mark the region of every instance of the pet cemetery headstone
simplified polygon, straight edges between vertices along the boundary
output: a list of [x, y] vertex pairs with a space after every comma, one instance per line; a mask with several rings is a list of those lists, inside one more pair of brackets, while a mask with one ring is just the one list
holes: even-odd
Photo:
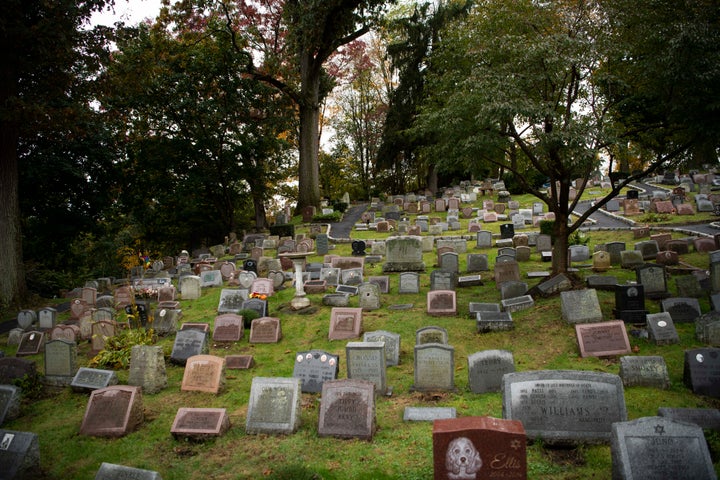
[[484, 350], [472, 354], [468, 356], [468, 369], [469, 385], [470, 391], [477, 394], [491, 392], [498, 392], [501, 390], [502, 378], [504, 374], [514, 372], [515, 370], [514, 358], [512, 352], [505, 350]]
[[90, 396], [80, 429], [80, 435], [103, 437], [122, 437], [135, 430], [139, 427], [143, 420], [142, 392], [141, 387], [133, 386], [115, 385], [93, 391]]
[[383, 273], [396, 272], [406, 272], [408, 271], [421, 272], [425, 270], [425, 265], [423, 261], [422, 241], [420, 236], [403, 236], [401, 237], [393, 237], [386, 240], [386, 261], [383, 265]]
[[720, 349], [716, 348], [698, 348], [684, 351], [684, 358], [683, 383], [696, 394], [710, 396], [708, 397], [720, 398]]
[[202, 277], [191, 275], [181, 278], [179, 282], [180, 293], [182, 300], [194, 300], [200, 298], [201, 294], [201, 287], [202, 283], [201, 278]]
[[485, 333], [497, 331], [505, 331], [512, 330], [514, 327], [511, 312], [505, 311], [479, 311], [475, 313], [476, 319], [477, 333]]
[[174, 438], [184, 438], [194, 440], [203, 440], [209, 438], [222, 436], [230, 427], [230, 422], [229, 417], [225, 408], [191, 408], [183, 407], [178, 409], [175, 418], [171, 427], [171, 433]]
[[640, 386], [663, 389], [669, 388], [670, 384], [670, 378], [664, 357], [660, 356], [624, 356], [620, 358], [620, 367], [619, 374], [622, 379], [624, 387]]
[[662, 311], [669, 313], [674, 323], [690, 323], [695, 321], [702, 314], [698, 299], [697, 298], [679, 297], [669, 298], [663, 299], [661, 303]]
[[416, 338], [415, 345], [421, 345], [431, 343], [448, 344], [448, 333], [446, 329], [438, 326], [426, 326], [416, 330]]
[[371, 441], [376, 429], [375, 406], [375, 383], [363, 380], [343, 379], [324, 382], [322, 390], [322, 397], [319, 415], [318, 428], [318, 435], [323, 437], [354, 438]]
[[661, 313], [649, 314], [646, 317], [648, 334], [650, 341], [657, 345], [666, 345], [679, 343], [679, 336], [671, 316], [668, 312], [659, 312]]
[[217, 310], [219, 314], [230, 313], [239, 313], [240, 310], [244, 308], [243, 303], [248, 300], [249, 292], [247, 289], [222, 289], [220, 295]]
[[80, 367], [77, 371], [70, 384], [73, 390], [78, 391], [91, 391], [104, 388], [118, 384], [118, 378], [116, 373], [110, 370], [96, 369], [85, 367]]
[[713, 479], [717, 478], [713, 464], [703, 431], [699, 426], [672, 420], [664, 417], [657, 416], [653, 417], [644, 417], [630, 421], [619, 422], [612, 424], [611, 449], [613, 479], [633, 480], [646, 479], [669, 479], [684, 480]]
[[209, 353], [208, 336], [206, 332], [194, 329], [180, 330], [176, 335], [170, 357], [170, 362], [180, 365], [185, 365], [188, 358], [197, 355], [205, 354]]
[[216, 316], [214, 323], [214, 328], [212, 337], [214, 342], [237, 342], [243, 337], [244, 329], [243, 319], [242, 316], [235, 314], [229, 313]]
[[494, 269], [494, 278], [496, 283], [496, 287], [500, 290], [500, 286], [503, 282], [510, 281], [520, 281], [520, 275], [519, 264], [515, 260], [512, 260], [501, 263], [496, 263]]
[[364, 380], [372, 382], [375, 386], [375, 393], [378, 395], [384, 395], [389, 392], [386, 381], [386, 370], [385, 347], [384, 342], [348, 342], [346, 345], [347, 379]]
[[641, 266], [645, 263], [640, 252], [635, 250], [624, 250], [620, 252], [620, 263], [622, 268], [631, 269]]
[[141, 345], [134, 345], [131, 349], [131, 356], [128, 380], [127, 385], [140, 386], [144, 394], [155, 394], [167, 387], [168, 383], [163, 349], [159, 346]]
[[273, 317], [261, 317], [252, 320], [251, 325], [249, 339], [249, 343], [255, 344], [260, 343], [278, 343], [282, 337], [281, 323], [279, 318]]
[[181, 386], [181, 391], [197, 391], [218, 394], [224, 386], [225, 382], [225, 361], [223, 358], [211, 355], [196, 355], [187, 359]]
[[561, 297], [561, 302], [562, 318], [568, 323], [573, 324], [597, 322], [602, 321], [602, 314], [598, 298], [597, 293], [594, 289], [584, 289], [582, 290], [575, 290], [563, 291], [560, 293]]
[[37, 311], [38, 321], [38, 328], [43, 331], [52, 329], [56, 326], [57, 322], [57, 309], [50, 307], [45, 307]]
[[362, 308], [346, 308], [336, 307], [331, 309], [331, 314], [328, 339], [333, 340], [353, 339], [359, 337], [362, 329]]
[[527, 478], [526, 432], [520, 421], [475, 416], [436, 420], [432, 425], [434, 480], [481, 479], [499, 478], [523, 480]]
[[20, 387], [13, 385], [0, 385], [0, 425], [7, 421], [17, 418], [20, 414], [21, 392]]
[[403, 415], [403, 422], [420, 421], [427, 421], [432, 422], [436, 420], [455, 418], [457, 417], [457, 412], [455, 408], [451, 407], [405, 407]]
[[686, 408], [658, 407], [658, 416], [664, 417], [674, 420], [695, 424], [706, 430], [720, 431], [720, 410], [713, 408]]
[[546, 370], [508, 373], [503, 378], [503, 418], [521, 421], [525, 427], [528, 437], [541, 439], [548, 444], [553, 445], [592, 443], [609, 443], [612, 423], [628, 420], [622, 382], [619, 376], [607, 373], [569, 370]]
[[39, 353], [44, 349], [45, 343], [45, 335], [43, 332], [35, 331], [29, 331], [22, 334], [16, 353], [17, 357], [35, 355]]
[[0, 466], [2, 469], [2, 478], [11, 480], [16, 479], [22, 479], [41, 478], [39, 438], [36, 433], [10, 430], [0, 429]]
[[297, 378], [301, 380], [301, 391], [305, 393], [318, 393], [322, 391], [322, 386], [325, 381], [337, 379], [339, 364], [339, 356], [320, 350], [305, 351], [297, 352], [296, 356], [292, 378]]
[[618, 318], [627, 323], [645, 323], [646, 316], [648, 312], [645, 308], [644, 286], [639, 283], [634, 285], [616, 285], [615, 290], [615, 308], [612, 313]]
[[637, 282], [643, 285], [645, 294], [647, 298], [656, 299], [664, 298], [668, 296], [666, 276], [665, 271], [665, 267], [661, 265], [651, 264], [646, 264], [636, 267], [636, 278]]
[[254, 359], [252, 355], [229, 355], [225, 357], [226, 365], [226, 369], [233, 370], [246, 370], [252, 368], [254, 365]]
[[454, 378], [454, 347], [445, 344], [433, 343], [427, 343], [414, 346], [414, 383], [412, 389], [418, 391], [455, 391]]
[[55, 386], [68, 386], [72, 381], [78, 369], [77, 362], [77, 343], [59, 339], [48, 341], [45, 345], [45, 351], [44, 360], [45, 372], [44, 383]]
[[427, 314], [433, 316], [453, 316], [457, 314], [456, 292], [452, 290], [433, 290], [427, 292]]
[[367, 282], [359, 284], [358, 288], [358, 297], [359, 307], [363, 310], [375, 310], [379, 309], [381, 305], [380, 294], [380, 289], [378, 285], [374, 283]]
[[366, 332], [363, 335], [363, 342], [382, 342], [385, 344], [386, 366], [395, 366], [399, 365], [400, 361], [399, 359], [400, 353], [401, 338], [399, 334], [382, 330], [376, 330], [378, 331]]
[[576, 324], [575, 327], [577, 340], [581, 356], [584, 357], [592, 356], [599, 357], [627, 354], [631, 352], [629, 341], [624, 322], [620, 320], [614, 320], [605, 322]]
[[246, 434], [292, 434], [300, 427], [301, 395], [301, 380], [297, 378], [267, 377], [254, 377], [252, 380], [245, 429]]

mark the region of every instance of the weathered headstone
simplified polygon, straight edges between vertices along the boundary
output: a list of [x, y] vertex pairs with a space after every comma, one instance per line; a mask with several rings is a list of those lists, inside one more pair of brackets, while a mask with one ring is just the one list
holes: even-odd
[[122, 386], [117, 385], [95, 390], [91, 394], [80, 429], [80, 435], [107, 437], [122, 437], [137, 429], [143, 420], [142, 391], [141, 387], [133, 386]]
[[299, 428], [301, 419], [300, 415], [301, 405], [301, 381], [297, 378], [265, 377], [253, 377], [251, 386], [245, 430], [247, 434], [292, 434]]
[[675, 421], [662, 417], [645, 417], [630, 421], [619, 422], [612, 424], [611, 446], [613, 479], [633, 480], [646, 479], [669, 479], [684, 480], [713, 479], [717, 478], [702, 429], [695, 425]]
[[448, 333], [446, 329], [438, 326], [426, 326], [416, 330], [415, 338], [415, 345], [421, 345], [431, 343], [448, 344]]
[[336, 307], [331, 309], [331, 314], [328, 339], [333, 340], [338, 340], [358, 338], [362, 330], [362, 308], [344, 308]]
[[503, 378], [503, 418], [522, 421], [529, 438], [539, 438], [549, 444], [606, 443], [610, 440], [612, 422], [627, 421], [627, 414], [622, 382], [619, 376], [613, 374], [585, 371], [565, 370], [548, 370], [508, 373]]
[[176, 438], [186, 438], [194, 440], [201, 440], [213, 437], [221, 436], [230, 428], [230, 422], [226, 409], [222, 408], [184, 408], [179, 408], [172, 425], [171, 430], [171, 434]]
[[658, 407], [658, 416], [665, 417], [673, 420], [696, 424], [705, 430], [720, 431], [720, 410], [713, 408], [682, 408]]
[[249, 343], [278, 343], [282, 337], [281, 322], [279, 318], [273, 317], [261, 317], [252, 320], [251, 325], [249, 339]]
[[505, 350], [487, 350], [476, 352], [468, 356], [468, 367], [469, 387], [471, 392], [476, 393], [499, 392], [501, 388], [502, 378], [504, 374], [514, 372], [515, 370], [514, 358], [512, 352]]
[[422, 391], [455, 391], [454, 378], [454, 347], [445, 344], [435, 343], [427, 343], [414, 346], [414, 381], [413, 390]]
[[29, 331], [22, 334], [16, 353], [16, 357], [34, 355], [39, 353], [44, 349], [45, 343], [45, 335], [43, 332], [33, 331]]
[[589, 323], [602, 321], [602, 313], [596, 291], [593, 289], [585, 289], [581, 290], [575, 290], [563, 291], [560, 293], [561, 297], [561, 302], [562, 318], [567, 322], [571, 324]]
[[70, 385], [75, 391], [90, 391], [105, 388], [109, 386], [113, 386], [118, 384], [118, 379], [117, 375], [114, 371], [108, 370], [96, 369], [84, 367], [80, 367], [77, 371]]
[[365, 282], [358, 285], [358, 298], [359, 306], [361, 309], [366, 311], [379, 309], [381, 305], [381, 301], [380, 288], [376, 283]]
[[643, 285], [645, 296], [652, 299], [659, 299], [668, 296], [665, 266], [653, 264], [645, 264], [636, 267], [636, 278], [637, 282]]
[[392, 332], [381, 330], [376, 330], [378, 331], [365, 332], [363, 336], [363, 342], [384, 342], [385, 344], [386, 366], [395, 366], [399, 365], [399, 362], [401, 339], [400, 335]]
[[620, 367], [619, 374], [622, 379], [624, 386], [642, 386], [663, 389], [669, 388], [670, 384], [670, 379], [665, 360], [662, 356], [624, 356], [620, 358]]
[[65, 386], [70, 385], [78, 369], [77, 362], [77, 346], [75, 342], [70, 342], [66, 340], [59, 339], [47, 342], [45, 346], [44, 365], [45, 363], [45, 373], [44, 382], [56, 386]]
[[678, 297], [669, 298], [663, 299], [661, 303], [662, 311], [669, 313], [674, 323], [692, 323], [702, 314], [698, 299], [696, 298]]
[[404, 272], [411, 271], [420, 272], [425, 270], [425, 266], [422, 256], [422, 239], [418, 236], [402, 236], [400, 237], [392, 237], [386, 240], [386, 261], [383, 265], [383, 273], [394, 272]]
[[176, 334], [170, 358], [170, 362], [181, 365], [185, 365], [188, 358], [197, 355], [205, 354], [209, 353], [209, 349], [207, 333], [196, 329], [191, 329], [187, 330], [181, 330]]
[[212, 337], [214, 342], [237, 342], [243, 337], [244, 329], [243, 316], [231, 313], [216, 316], [214, 323], [214, 328]]
[[362, 380], [344, 379], [328, 381], [323, 384], [318, 426], [318, 435], [345, 438], [357, 438], [365, 440], [371, 440], [376, 429], [375, 410], [375, 385], [371, 382]]
[[378, 395], [385, 395], [388, 390], [386, 379], [386, 371], [385, 346], [384, 342], [350, 342], [346, 344], [347, 378], [349, 379], [371, 381], [375, 386], [375, 393]]
[[433, 316], [453, 316], [457, 314], [456, 292], [452, 290], [433, 290], [427, 292], [427, 314]]
[[141, 386], [144, 394], [155, 394], [166, 388], [168, 383], [163, 349], [159, 346], [141, 345], [134, 345], [131, 349], [131, 353], [130, 366], [128, 380], [128, 385]]
[[416, 294], [419, 293], [420, 287], [420, 278], [418, 273], [414, 272], [402, 272], [399, 276], [399, 288], [398, 293]]
[[0, 385], [0, 425], [7, 421], [15, 419], [20, 415], [21, 393], [20, 387], [13, 385]]

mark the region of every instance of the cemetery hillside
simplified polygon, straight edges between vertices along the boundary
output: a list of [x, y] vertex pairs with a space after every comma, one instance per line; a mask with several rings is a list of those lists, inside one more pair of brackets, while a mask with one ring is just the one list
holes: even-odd
[[[0, 473], [0, 480], [240, 480], [527, 480], [717, 480], [720, 466], [720, 2], [701, 0], [440, 0], [57, 0], [42, 2], [6, 0], [0, 20]], [[132, 23], [120, 8], [157, 5], [145, 20]]]
[[[57, 299], [41, 299], [19, 311], [2, 339], [0, 363], [2, 414], [0, 461], [11, 478], [161, 478], [166, 479], [243, 478], [307, 479], [452, 478], [456, 469], [479, 478], [577, 479], [636, 478], [639, 464], [656, 478], [715, 478], [720, 464], [719, 318], [718, 235], [711, 235], [715, 214], [700, 209], [711, 174], [685, 178], [682, 188], [652, 183], [628, 191], [589, 221], [570, 247], [568, 272], [551, 277], [552, 236], [543, 232], [553, 216], [530, 195], [504, 195], [502, 182], [462, 182], [439, 195], [405, 194], [350, 205], [340, 223], [317, 222], [313, 208], [272, 226], [266, 234], [229, 235], [226, 244], [138, 260], [125, 277], [92, 277]], [[583, 204], [603, 195], [604, 180], [586, 190]], [[663, 224], [651, 223], [666, 202], [675, 206]], [[452, 456], [459, 443], [471, 453], [464, 461]], [[693, 212], [676, 224], [685, 206]]]

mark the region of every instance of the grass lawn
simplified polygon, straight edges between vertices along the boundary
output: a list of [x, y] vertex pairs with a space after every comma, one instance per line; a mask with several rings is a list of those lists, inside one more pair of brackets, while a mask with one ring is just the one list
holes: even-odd
[[[502, 416], [501, 393], [474, 394], [469, 391], [467, 357], [477, 351], [500, 348], [513, 352], [516, 371], [570, 369], [619, 374], [619, 358], [581, 358], [572, 326], [561, 319], [560, 297], [537, 298], [533, 309], [513, 313], [515, 327], [513, 331], [477, 334], [475, 321], [469, 317], [468, 302], [500, 302], [500, 295], [490, 272], [483, 272], [484, 286], [457, 289], [458, 314], [454, 317], [430, 317], [425, 310], [430, 274], [436, 262], [434, 251], [423, 254], [427, 269], [421, 276], [421, 294], [415, 295], [399, 294], [397, 273], [390, 276], [390, 293], [382, 295], [382, 308], [363, 313], [363, 331], [387, 330], [401, 335], [400, 365], [387, 368], [387, 384], [392, 387], [392, 396], [376, 399], [377, 431], [372, 441], [327, 439], [317, 436], [320, 394], [302, 394], [301, 426], [297, 433], [288, 436], [246, 435], [244, 427], [252, 377], [291, 377], [296, 352], [316, 348], [340, 356], [339, 378], [346, 378], [345, 341], [328, 341], [330, 307], [321, 306], [322, 294], [308, 295], [318, 312], [303, 316], [281, 308], [289, 303], [295, 291], [290, 285], [269, 298], [270, 315], [281, 318], [283, 336], [278, 344], [249, 344], [247, 330], [242, 340], [232, 344], [211, 344], [211, 355], [250, 354], [256, 365], [248, 370], [227, 370], [225, 388], [219, 395], [179, 391], [184, 368], [167, 363], [168, 387], [159, 393], [143, 397], [145, 421], [137, 431], [117, 440], [78, 435], [89, 395], [72, 392], [69, 388], [44, 388], [36, 398], [24, 398], [20, 417], [3, 425], [6, 429], [35, 432], [40, 436], [41, 462], [46, 479], [92, 479], [102, 461], [158, 471], [164, 480], [236, 479], [255, 478], [282, 479], [428, 479], [433, 477], [432, 423], [402, 421], [404, 409], [409, 406], [455, 407], [459, 416]], [[645, 339], [630, 335], [632, 355], [663, 355], [672, 381], [668, 390], [629, 386], [624, 390], [629, 420], [657, 414], [658, 407], [720, 408], [720, 400], [696, 395], [683, 384], [683, 351], [704, 346], [695, 340], [694, 324], [677, 324], [681, 344], [658, 346]], [[586, 445], [571, 449], [552, 449], [535, 440], [528, 447], [528, 477], [532, 479], [611, 479], [610, 445]], [[413, 347], [416, 329], [431, 325], [446, 328], [455, 351], [455, 392], [413, 392]], [[232, 426], [225, 436], [205, 442], [175, 440], [169, 430], [179, 407], [211, 407], [227, 409]], [[181, 300], [182, 322], [214, 322], [221, 288], [205, 288], [199, 300]], [[630, 249], [635, 241], [629, 232], [586, 232], [591, 252], [596, 244], [624, 240]], [[613, 318], [614, 292], [597, 291], [605, 321]], [[549, 266], [534, 251], [530, 261], [519, 264], [523, 279], [529, 271], [547, 270]], [[720, 472], [720, 437], [715, 432], [706, 433], [716, 470]], [[708, 269], [707, 254], [692, 253], [681, 257], [683, 262]], [[635, 272], [615, 267], [605, 274], [616, 276], [620, 283], [635, 279]], [[493, 266], [496, 249], [476, 250], [474, 240], [468, 240], [468, 252], [487, 253]], [[79, 365], [88, 365], [89, 343], [79, 344]], [[330, 253], [350, 257], [351, 245], [340, 243]], [[14, 355], [16, 347], [7, 346], [7, 333], [0, 338], [0, 347], [8, 357]], [[382, 275], [382, 264], [365, 266], [364, 276]], [[173, 337], [159, 338], [167, 359], [172, 349]], [[353, 239], [378, 239], [386, 236], [373, 232], [358, 232]], [[651, 314], [661, 310], [658, 303], [647, 299], [646, 305]], [[389, 305], [413, 303], [410, 310], [389, 310]], [[43, 372], [43, 355], [30, 357]], [[117, 371], [121, 385], [127, 381], [127, 369]], [[708, 298], [699, 299], [704, 312], [710, 309]], [[580, 277], [594, 274], [590, 268], [580, 268]], [[465, 255], [460, 255], [460, 272], [466, 269]], [[668, 279], [669, 291], [676, 293], [674, 280]], [[518, 198], [524, 207], [535, 199]], [[498, 233], [500, 221], [487, 228]], [[350, 307], [357, 306], [357, 298], [351, 298]], [[532, 288], [539, 280], [527, 280]], [[322, 262], [317, 255], [308, 260]]]

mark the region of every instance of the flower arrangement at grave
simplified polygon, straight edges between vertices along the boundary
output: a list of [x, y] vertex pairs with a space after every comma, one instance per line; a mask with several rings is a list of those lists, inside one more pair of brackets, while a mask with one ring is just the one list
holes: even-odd
[[267, 300], [268, 296], [269, 295], [261, 293], [255, 292], [253, 292], [249, 294], [250, 299], [251, 298], [256, 298], [262, 300]]
[[136, 299], [146, 299], [157, 300], [159, 292], [157, 288], [150, 286], [145, 286], [141, 284], [133, 286], [134, 294]]
[[132, 346], [137, 345], [151, 345], [155, 343], [157, 339], [153, 329], [131, 328], [122, 330], [112, 337], [104, 337], [105, 342], [104, 349], [91, 359], [89, 366], [92, 368], [103, 368], [124, 369], [129, 367], [131, 355]]

